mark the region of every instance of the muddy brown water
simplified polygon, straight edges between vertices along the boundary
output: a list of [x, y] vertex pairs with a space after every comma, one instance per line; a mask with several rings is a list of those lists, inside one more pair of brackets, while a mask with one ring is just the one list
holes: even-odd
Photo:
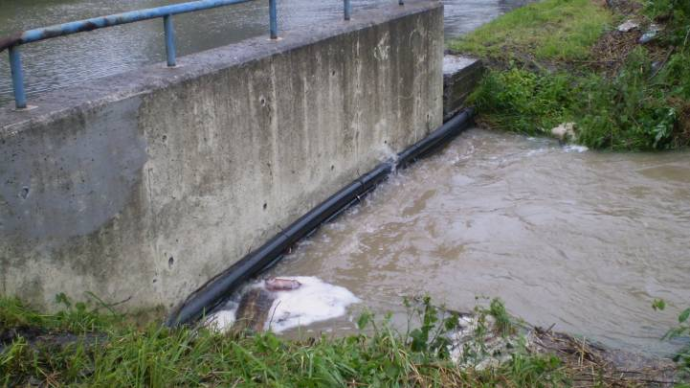
[[[441, 153], [400, 173], [379, 188], [361, 204], [319, 231], [273, 269], [271, 275], [311, 275], [352, 290], [363, 301], [350, 315], [305, 331], [346, 331], [353, 328], [352, 320], [365, 306], [380, 315], [393, 311], [400, 325], [403, 314], [402, 297], [427, 294], [452, 309], [466, 311], [487, 301], [481, 297], [502, 297], [511, 313], [537, 325], [584, 336], [616, 348], [657, 355], [669, 355], [683, 344], [658, 341], [667, 328], [675, 324], [678, 313], [690, 304], [690, 152], [624, 154], [563, 149], [557, 142], [473, 128], [459, 137]], [[665, 312], [656, 312], [650, 307], [654, 298], [664, 298], [670, 305]]]

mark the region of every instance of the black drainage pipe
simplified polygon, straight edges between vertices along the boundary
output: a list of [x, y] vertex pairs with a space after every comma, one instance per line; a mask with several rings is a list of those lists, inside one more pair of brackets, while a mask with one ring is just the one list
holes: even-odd
[[210, 311], [243, 283], [280, 259], [287, 250], [301, 239], [315, 231], [320, 225], [333, 219], [354, 204], [359, 202], [361, 198], [371, 191], [396, 168], [404, 168], [418, 159], [426, 156], [458, 135], [472, 123], [473, 111], [469, 109], [460, 113], [448, 121], [424, 139], [400, 153], [395, 161], [386, 161], [362, 176], [314, 208], [259, 248], [252, 252], [211, 280], [190, 296], [168, 319], [166, 323], [169, 327], [192, 322]]

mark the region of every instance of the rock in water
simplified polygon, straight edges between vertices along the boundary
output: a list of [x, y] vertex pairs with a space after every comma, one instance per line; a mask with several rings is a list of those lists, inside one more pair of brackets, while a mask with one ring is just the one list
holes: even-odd
[[258, 332], [263, 332], [268, 313], [273, 303], [275, 296], [270, 292], [263, 288], [250, 288], [243, 296], [239, 303], [236, 315], [236, 320], [233, 326], [233, 330], [239, 332], [245, 331]]
[[551, 134], [555, 137], [564, 142], [576, 140], [575, 123], [564, 123], [552, 129], [551, 130]]

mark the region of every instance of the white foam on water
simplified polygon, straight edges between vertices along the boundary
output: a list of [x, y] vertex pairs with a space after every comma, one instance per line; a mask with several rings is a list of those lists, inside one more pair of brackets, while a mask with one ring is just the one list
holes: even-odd
[[347, 307], [361, 301], [353, 293], [342, 287], [326, 283], [315, 277], [308, 277], [299, 276], [295, 277], [281, 277], [281, 278], [297, 280], [302, 285], [296, 290], [274, 292], [276, 296], [268, 315], [269, 319], [264, 328], [277, 333], [300, 326], [305, 326], [314, 323], [328, 320], [345, 315], [347, 311]]
[[225, 331], [232, 327], [236, 319], [236, 308], [231, 310], [220, 310], [208, 316], [205, 322], [205, 325], [210, 328], [219, 331]]
[[588, 147], [580, 145], [570, 144], [563, 146], [563, 150], [566, 152], [574, 152], [581, 153], [585, 152], [589, 150]]
[[[268, 314], [268, 318], [264, 325], [264, 329], [279, 333], [289, 329], [314, 323], [328, 320], [342, 316], [347, 313], [347, 307], [361, 301], [352, 292], [342, 287], [326, 283], [315, 277], [287, 276], [280, 279], [291, 279], [300, 282], [301, 286], [294, 290], [272, 292], [275, 298]], [[228, 331], [235, 322], [238, 304], [236, 298], [226, 304], [223, 308], [208, 316], [205, 322], [205, 326], [218, 331]], [[247, 286], [243, 290], [260, 287], [265, 289], [265, 282], [261, 281]]]
[[398, 155], [387, 143], [376, 148], [375, 151], [377, 154], [377, 159], [381, 162], [393, 161], [394, 166], [398, 159]]

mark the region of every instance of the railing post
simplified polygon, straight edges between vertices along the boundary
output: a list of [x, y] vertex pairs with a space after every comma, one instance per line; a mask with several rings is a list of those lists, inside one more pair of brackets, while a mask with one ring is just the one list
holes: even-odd
[[11, 71], [15, 101], [16, 109], [25, 109], [27, 106], [24, 85], [24, 80], [21, 60], [20, 51], [18, 46], [13, 46], [9, 48], [9, 56]]
[[276, 0], [269, 0], [269, 5], [270, 27], [270, 38], [273, 39], [277, 39], [278, 37], [277, 14], [277, 9]]
[[176, 57], [175, 34], [171, 15], [165, 15], [164, 18], [165, 40], [166, 44], [167, 64], [168, 67], [176, 67]]
[[349, 21], [351, 18], [351, 13], [352, 9], [351, 4], [351, 0], [344, 0], [344, 20]]

